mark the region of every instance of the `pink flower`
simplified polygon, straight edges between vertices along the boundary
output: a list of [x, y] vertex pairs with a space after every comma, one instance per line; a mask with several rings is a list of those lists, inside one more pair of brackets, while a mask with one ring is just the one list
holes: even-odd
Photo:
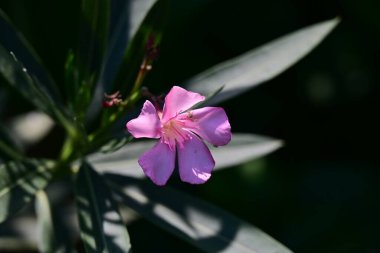
[[174, 169], [176, 153], [178, 154], [179, 175], [182, 181], [194, 184], [202, 184], [208, 180], [215, 165], [215, 162], [208, 148], [202, 140], [202, 139], [210, 143], [215, 146], [220, 146], [228, 144], [231, 139], [231, 128], [225, 110], [219, 107], [205, 107], [200, 109], [190, 110], [189, 109], [206, 98], [198, 93], [191, 92], [175, 85], [165, 98], [165, 103], [163, 107], [163, 111], [157, 110], [151, 102], [147, 100], [144, 104], [140, 115], [127, 123], [127, 130], [136, 138], [155, 138], [160, 139], [155, 146], [143, 154], [138, 161], [144, 172], [156, 185], [165, 185]]

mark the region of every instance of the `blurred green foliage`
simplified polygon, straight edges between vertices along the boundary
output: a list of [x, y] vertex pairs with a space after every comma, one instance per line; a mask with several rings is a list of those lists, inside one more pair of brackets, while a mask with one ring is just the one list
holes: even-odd
[[[264, 159], [243, 165], [214, 175], [212, 180], [205, 185], [197, 187], [177, 186], [214, 203], [261, 228], [296, 252], [316, 253], [321, 252], [379, 252], [378, 235], [380, 185], [376, 182], [380, 175], [378, 149], [380, 124], [377, 119], [380, 102], [379, 97], [380, 17], [378, 13], [380, 2], [374, 0], [318, 1], [282, 0], [257, 1], [247, 0], [212, 0], [206, 1], [194, 0], [190, 1], [174, 1], [162, 46], [161, 55], [147, 81], [153, 91], [162, 92], [163, 88], [178, 84], [207, 67], [237, 55], [298, 28], [339, 15], [343, 20], [336, 31], [310, 55], [288, 71], [275, 79], [223, 105], [228, 112], [234, 131], [258, 133], [283, 139], [287, 145], [282, 150]], [[68, 50], [74, 48], [79, 30], [77, 26], [80, 6], [79, 1], [15, 0], [2, 0], [0, 5], [34, 47], [57, 81], [63, 79], [63, 67]], [[135, 252], [198, 252], [192, 248], [145, 221], [137, 221], [129, 228]], [[28, 104], [9, 100], [10, 115], [28, 110]], [[40, 149], [48, 154], [51, 147], [45, 146]]]

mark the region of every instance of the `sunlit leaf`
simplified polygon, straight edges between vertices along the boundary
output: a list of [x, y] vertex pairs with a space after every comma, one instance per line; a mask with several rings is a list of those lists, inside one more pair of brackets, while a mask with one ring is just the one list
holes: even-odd
[[32, 200], [37, 191], [46, 187], [52, 178], [53, 177], [53, 173], [52, 169], [54, 165], [52, 162], [33, 160], [22, 162], [9, 162], [0, 166], [0, 222], [2, 222], [10, 216], [15, 214], [27, 203]]
[[[38, 246], [39, 252], [44, 253], [49, 253], [53, 252], [58, 253], [69, 253], [74, 252], [73, 245], [69, 242], [65, 236], [70, 232], [60, 223], [53, 214], [51, 200], [50, 202], [48, 196], [42, 189], [36, 193], [35, 205], [35, 209], [37, 217], [36, 231], [37, 235]], [[62, 234], [65, 233], [65, 235]]]
[[43, 113], [38, 111], [32, 111], [22, 114], [18, 115], [14, 117], [9, 120], [9, 128], [11, 133], [15, 140], [23, 146], [27, 146], [35, 144], [42, 140], [51, 131], [54, 126], [54, 122], [50, 117]]
[[233, 134], [231, 142], [226, 146], [216, 148], [212, 147], [210, 148], [216, 162], [215, 170], [222, 169], [241, 164], [242, 163], [262, 157], [273, 152], [283, 146], [283, 141], [263, 136], [251, 134]]
[[185, 111], [189, 111], [203, 107], [209, 103], [209, 102], [213, 100], [215, 96], [216, 96], [223, 90], [224, 86], [219, 87], [221, 88], [216, 89], [216, 90], [211, 92], [211, 93], [206, 95], [206, 98], [202, 101], [197, 103], [190, 108], [191, 109], [189, 109]]
[[184, 85], [190, 90], [204, 94], [210, 93], [222, 84], [225, 84], [224, 90], [213, 99], [210, 104], [218, 103], [238, 95], [259, 84], [269, 80], [280, 74], [305, 56], [321, 42], [331, 31], [338, 23], [339, 19], [332, 19], [302, 29], [275, 40], [235, 58], [219, 64], [207, 70], [187, 81]]
[[128, 37], [131, 38], [135, 35], [144, 19], [148, 13], [148, 12], [156, 2], [161, 0], [129, 0], [128, 2], [127, 15], [129, 18], [129, 22]]
[[55, 248], [55, 234], [52, 216], [49, 202], [48, 198], [46, 194], [42, 189], [36, 193], [36, 199], [35, 206], [37, 217], [38, 248], [41, 253], [47, 253], [54, 252]]
[[158, 187], [147, 181], [113, 174], [106, 175], [115, 194], [117, 199], [136, 211], [148, 220], [173, 234], [182, 238], [202, 250], [206, 252], [241, 253], [290, 253], [291, 251], [281, 244], [259, 229], [216, 207], [210, 204], [170, 188], [171, 187]]
[[[233, 134], [232, 141], [226, 146], [217, 147], [217, 148], [210, 146], [211, 151], [216, 163], [215, 170], [219, 170], [233, 166], [255, 159], [259, 158], [276, 150], [282, 146], [282, 141], [262, 136], [250, 134]], [[96, 154], [89, 157], [89, 161], [94, 165], [97, 170], [118, 173], [130, 176], [139, 177], [145, 177], [141, 169], [137, 162], [138, 157], [154, 145], [155, 141], [145, 141], [141, 142], [131, 143], [116, 152], [108, 154]]]
[[84, 163], [81, 167], [75, 180], [76, 198], [81, 237], [85, 247], [86, 252], [123, 253], [130, 252], [131, 248], [129, 236], [125, 226], [122, 222], [117, 206], [114, 202], [110, 193], [101, 176], [96, 173], [88, 164]]
[[36, 77], [49, 95], [56, 101], [61, 100], [56, 85], [48, 72], [44, 67], [41, 61], [36, 53], [32, 47], [19, 31], [18, 32], [4, 12], [0, 10], [0, 33], [4, 35], [0, 37], [0, 44], [9, 52], [13, 52], [20, 60], [31, 75]]

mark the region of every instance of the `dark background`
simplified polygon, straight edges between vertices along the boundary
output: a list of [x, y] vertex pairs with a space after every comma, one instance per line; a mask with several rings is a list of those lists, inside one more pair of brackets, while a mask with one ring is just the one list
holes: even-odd
[[[260, 228], [296, 252], [310, 252], [374, 253], [380, 252], [379, 219], [380, 208], [379, 163], [379, 112], [380, 2], [376, 0], [317, 1], [283, 0], [256, 1], [252, 0], [194, 0], [173, 2], [159, 60], [145, 83], [155, 92], [162, 92], [174, 84], [178, 84], [204, 69], [299, 28], [337, 16], [341, 16], [342, 22], [317, 49], [289, 70], [278, 77], [222, 105], [227, 110], [234, 131], [267, 135], [284, 140], [286, 144], [284, 148], [265, 158], [217, 173], [207, 184], [197, 187], [180, 184], [179, 187], [213, 203]], [[63, 79], [63, 67], [67, 51], [76, 46], [80, 3], [76, 0], [57, 1], [39, 0], [1, 0], [0, 6], [32, 44], [57, 81]], [[141, 220], [132, 224], [129, 228], [135, 252], [199, 252], [192, 247], [145, 221]], [[12, 101], [8, 104], [12, 113], [28, 110], [28, 104]]]

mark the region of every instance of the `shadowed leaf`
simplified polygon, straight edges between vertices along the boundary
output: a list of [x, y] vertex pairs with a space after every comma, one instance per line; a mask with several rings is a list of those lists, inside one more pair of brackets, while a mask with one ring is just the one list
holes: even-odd
[[[136, 33], [142, 22], [151, 8], [157, 0], [113, 0], [111, 6], [111, 13], [109, 41], [108, 43], [107, 52], [103, 64], [102, 73], [99, 81], [102, 86], [110, 87], [116, 74], [117, 69], [123, 58], [123, 55], [130, 41]], [[101, 95], [104, 91], [102, 89]]]
[[133, 138], [132, 136], [128, 136], [128, 137], [125, 136], [121, 138], [116, 138], [111, 140], [103, 146], [101, 147], [100, 152], [105, 153], [111, 153], [116, 151], [120, 149], [133, 140]]
[[111, 23], [108, 44], [105, 57], [103, 62], [100, 76], [97, 82], [97, 87], [91, 105], [87, 114], [89, 120], [92, 121], [100, 111], [104, 93], [110, 94], [120, 89], [125, 94], [125, 90], [133, 85], [135, 78], [143, 59], [147, 42], [151, 35], [155, 35], [155, 43], [158, 44], [161, 39], [162, 27], [166, 17], [165, 12], [167, 8], [167, 0], [113, 0], [111, 7]]
[[37, 191], [46, 187], [53, 177], [52, 169], [54, 164], [46, 161], [30, 160], [23, 162], [9, 162], [0, 166], [0, 222], [2, 222], [10, 216], [16, 213], [27, 203], [32, 200]]
[[35, 82], [29, 74], [28, 71], [16, 57], [12, 52], [7, 51], [4, 47], [0, 45], [0, 73], [8, 84], [13, 88], [22, 94], [24, 97], [38, 108], [43, 111], [50, 115], [54, 115], [53, 110], [54, 103], [51, 97], [42, 89], [40, 85]]
[[60, 101], [60, 97], [58, 93], [57, 87], [49, 74], [42, 64], [42, 63], [38, 56], [32, 47], [22, 35], [21, 33], [17, 31], [4, 12], [0, 10], [0, 33], [4, 35], [0, 37], [0, 43], [8, 52], [12, 52], [18, 57], [30, 74], [40, 81], [47, 93], [56, 101]]
[[173, 234], [182, 238], [205, 252], [238, 253], [291, 253], [291, 251], [281, 244], [259, 229], [212, 205], [201, 200], [167, 187], [158, 187], [147, 181], [113, 174], [106, 175], [115, 194], [117, 199], [136, 211], [148, 220]]
[[75, 180], [76, 198], [80, 228], [80, 232], [85, 248], [86, 252], [121, 253], [125, 253], [130, 252], [131, 248], [129, 236], [125, 226], [118, 211], [118, 207], [114, 202], [110, 193], [101, 176], [94, 171], [91, 166], [86, 163], [84, 163], [81, 167], [79, 172]]
[[91, 81], [96, 81], [96, 79], [91, 80], [93, 75], [98, 75], [105, 54], [107, 49], [108, 39], [110, 12], [110, 0], [82, 0], [82, 12], [83, 18], [80, 41], [81, 43], [78, 53], [79, 68], [81, 71], [82, 77], [81, 82], [83, 82], [87, 85], [91, 85]]
[[81, 17], [79, 41], [79, 45], [75, 53], [69, 51], [65, 66], [66, 91], [69, 105], [71, 106], [80, 120], [84, 119], [86, 111], [91, 102], [99, 75], [102, 70], [102, 64], [105, 58], [108, 43], [108, 39], [110, 20], [110, 16], [111, 0], [81, 0]]
[[[144, 56], [147, 52], [146, 51], [147, 44], [150, 39], [153, 39], [152, 44], [159, 45], [162, 38], [163, 28], [166, 22], [168, 7], [168, 0], [157, 0], [154, 4], [147, 1], [143, 1], [147, 4], [138, 5], [134, 0], [131, 7], [135, 6], [135, 8], [139, 6], [141, 7], [145, 6], [144, 11], [147, 7], [152, 6], [139, 27], [135, 32], [130, 33], [134, 35], [124, 53], [123, 59], [121, 63], [114, 83], [117, 90], [125, 91], [126, 87], [131, 88], [136, 78], [139, 69], [143, 61]], [[111, 92], [113, 90], [107, 90], [107, 92]]]
[[28, 71], [12, 52], [7, 51], [4, 47], [0, 45], [0, 74], [5, 79], [5, 83], [18, 92], [27, 100], [39, 109], [53, 118], [68, 130], [73, 132], [74, 125], [66, 112], [60, 103], [54, 100], [42, 87], [38, 80], [31, 77]]

